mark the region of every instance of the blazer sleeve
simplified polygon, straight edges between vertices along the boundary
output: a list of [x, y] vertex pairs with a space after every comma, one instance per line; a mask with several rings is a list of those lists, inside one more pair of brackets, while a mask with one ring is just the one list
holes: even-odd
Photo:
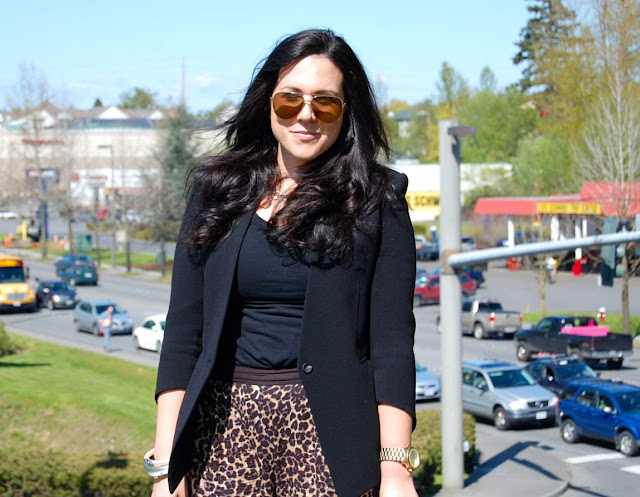
[[193, 250], [183, 243], [183, 238], [189, 231], [202, 202], [200, 193], [195, 189], [189, 199], [176, 246], [172, 276], [171, 293], [165, 328], [163, 344], [159, 363], [155, 398], [163, 391], [174, 389], [186, 389], [202, 349], [204, 285], [202, 257], [194, 257]]
[[376, 401], [403, 409], [413, 417], [415, 427], [415, 361], [413, 349], [414, 344], [415, 322], [413, 311], [413, 299], [416, 266], [414, 233], [404, 195], [408, 186], [408, 178], [404, 175], [391, 170], [392, 180], [398, 193], [394, 204], [383, 207], [381, 223], [382, 227], [380, 247], [372, 283], [370, 336], [371, 356], [375, 385]]

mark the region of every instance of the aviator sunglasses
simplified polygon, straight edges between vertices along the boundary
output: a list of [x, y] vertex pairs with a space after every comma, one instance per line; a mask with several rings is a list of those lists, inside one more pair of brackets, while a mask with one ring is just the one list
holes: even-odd
[[304, 94], [296, 92], [279, 92], [272, 96], [271, 99], [276, 116], [282, 119], [291, 119], [299, 114], [306, 102], [310, 104], [317, 119], [326, 123], [331, 123], [337, 120], [341, 115], [345, 104], [340, 98], [326, 95], [315, 95], [305, 96]]

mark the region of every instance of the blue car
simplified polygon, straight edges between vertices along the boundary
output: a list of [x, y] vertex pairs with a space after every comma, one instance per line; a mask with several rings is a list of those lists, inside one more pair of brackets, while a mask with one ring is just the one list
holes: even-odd
[[562, 393], [558, 405], [558, 418], [560, 425], [560, 433], [563, 440], [568, 443], [574, 443], [583, 438], [614, 443], [617, 450], [626, 456], [634, 456], [639, 452], [640, 429], [640, 387], [622, 382], [603, 380], [595, 382], [584, 382], [578, 381], [570, 383]]
[[88, 264], [76, 263], [62, 269], [57, 272], [58, 277], [72, 286], [79, 284], [98, 285], [98, 274], [96, 268]]

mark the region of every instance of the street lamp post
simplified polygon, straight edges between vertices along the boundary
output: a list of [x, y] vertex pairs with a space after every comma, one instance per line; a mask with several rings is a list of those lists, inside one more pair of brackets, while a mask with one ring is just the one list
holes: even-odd
[[111, 222], [111, 257], [112, 267], [116, 268], [117, 251], [115, 217], [115, 171], [114, 150], [112, 144], [107, 144], [103, 145], [98, 145], [98, 149], [110, 149], [111, 189], [109, 199], [109, 218]]

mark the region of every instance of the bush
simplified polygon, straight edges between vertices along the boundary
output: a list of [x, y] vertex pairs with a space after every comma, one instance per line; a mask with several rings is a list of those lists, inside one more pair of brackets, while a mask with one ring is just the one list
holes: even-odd
[[0, 321], [0, 357], [2, 357], [16, 354], [21, 350], [21, 346], [13, 339], [8, 335], [4, 328], [4, 322]]
[[142, 456], [138, 455], [132, 458], [125, 454], [110, 453], [105, 456], [78, 454], [32, 452], [2, 450], [0, 454], [0, 495], [8, 497], [146, 497], [152, 493], [152, 479], [147, 476], [142, 467]]
[[[419, 410], [417, 414], [417, 426], [412, 437], [412, 445], [420, 451], [421, 463], [418, 469], [414, 471], [414, 480], [418, 493], [424, 493], [432, 487], [434, 480], [434, 475], [442, 473], [442, 448], [440, 421], [441, 415], [440, 410]], [[463, 437], [469, 444], [469, 449], [464, 455], [464, 470], [468, 473], [472, 472], [476, 463], [476, 450], [475, 441], [476, 423], [474, 417], [466, 413], [463, 416]]]

